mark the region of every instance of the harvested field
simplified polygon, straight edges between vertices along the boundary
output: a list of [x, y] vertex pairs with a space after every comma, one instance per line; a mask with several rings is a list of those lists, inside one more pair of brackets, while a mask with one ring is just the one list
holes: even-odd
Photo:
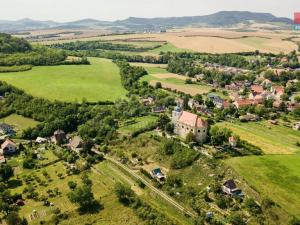
[[151, 82], [150, 80], [150, 85], [155, 86], [155, 85], [157, 82], [161, 82], [163, 88], [170, 88], [171, 90], [175, 90], [180, 91], [193, 96], [197, 94], [204, 94], [210, 92], [211, 88], [210, 86], [202, 85], [184, 84], [175, 84], [162, 81], [156, 80], [152, 80]]
[[184, 80], [188, 79], [188, 77], [172, 73], [158, 73], [156, 74], [152, 74], [152, 76], [160, 79], [164, 79], [173, 78], [181, 80], [182, 80], [186, 81]]

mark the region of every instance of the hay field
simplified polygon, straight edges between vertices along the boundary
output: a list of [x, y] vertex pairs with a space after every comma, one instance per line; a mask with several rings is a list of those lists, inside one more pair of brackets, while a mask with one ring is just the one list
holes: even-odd
[[264, 121], [260, 122], [242, 123], [239, 122], [231, 123], [226, 122], [217, 124], [219, 126], [226, 127], [233, 131], [233, 133], [239, 135], [241, 139], [248, 141], [248, 142], [261, 148], [265, 154], [292, 154], [300, 152], [300, 147], [296, 146], [297, 141], [300, 141], [300, 137], [299, 132], [281, 125], [271, 125]]
[[52, 66], [43, 66], [35, 67], [30, 71], [10, 73], [0, 73], [0, 79], [21, 89], [34, 96], [45, 98], [51, 100], [57, 100], [69, 102], [80, 102], [84, 99], [90, 102], [105, 101], [114, 101], [120, 98], [124, 98], [127, 92], [122, 85], [118, 67], [109, 60], [97, 58], [89, 58], [91, 65], [74, 65]]

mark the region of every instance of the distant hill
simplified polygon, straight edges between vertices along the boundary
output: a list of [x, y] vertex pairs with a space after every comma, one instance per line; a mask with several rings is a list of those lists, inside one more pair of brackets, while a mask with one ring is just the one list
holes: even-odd
[[131, 17], [127, 19], [112, 22], [106, 21], [101, 21], [93, 19], [84, 19], [82, 20], [64, 23], [60, 23], [52, 21], [41, 21], [26, 19], [15, 21], [8, 21], [0, 20], [0, 31], [5, 32], [11, 32], [42, 29], [55, 28], [79, 28], [102, 27], [114, 28], [119, 27], [135, 30], [146, 29], [155, 29], [163, 27], [165, 28], [191, 26], [191, 25], [198, 26], [231, 26], [240, 23], [245, 23], [252, 21], [259, 23], [271, 23], [292, 24], [292, 19], [277, 17], [269, 13], [259, 13], [244, 11], [222, 11], [210, 15], [200, 16], [173, 17], [157, 18], [143, 18]]

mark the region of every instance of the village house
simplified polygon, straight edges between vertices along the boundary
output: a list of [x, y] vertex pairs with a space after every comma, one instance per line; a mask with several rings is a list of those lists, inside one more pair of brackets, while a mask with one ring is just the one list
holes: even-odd
[[236, 100], [233, 104], [237, 109], [241, 109], [239, 108], [244, 107], [254, 105], [254, 101], [253, 101], [249, 99], [240, 99]]
[[156, 106], [152, 108], [152, 112], [158, 114], [164, 113], [166, 110], [165, 106]]
[[297, 131], [299, 131], [300, 129], [300, 122], [295, 122], [293, 125], [293, 129]]
[[9, 155], [17, 153], [17, 145], [12, 141], [8, 139], [1, 145], [0, 155]]
[[51, 142], [57, 145], [60, 145], [65, 143], [67, 139], [66, 136], [65, 132], [61, 130], [56, 130], [58, 131], [55, 131], [53, 136], [51, 138]]
[[281, 97], [284, 93], [284, 87], [280, 86], [275, 86], [274, 84], [271, 88], [271, 91], [273, 95], [274, 95], [276, 99], [280, 100]]
[[165, 173], [164, 175], [160, 168], [157, 168], [151, 171], [151, 176], [158, 181], [161, 182], [165, 181], [166, 177]]
[[229, 145], [232, 147], [236, 147], [237, 145], [237, 139], [233, 136], [229, 137], [229, 138], [228, 142], [229, 140]]
[[37, 137], [35, 141], [36, 143], [41, 144], [45, 143], [49, 140], [45, 139], [47, 138]]
[[259, 120], [260, 118], [259, 116], [252, 114], [248, 113], [245, 115], [243, 115], [239, 117], [240, 122], [241, 121], [250, 122], [250, 121], [254, 122]]
[[237, 188], [237, 187], [233, 179], [232, 179], [225, 181], [222, 187], [222, 190], [224, 194], [233, 195], [241, 195], [241, 190]]
[[15, 136], [16, 133], [13, 127], [10, 125], [3, 123], [1, 123], [0, 126], [0, 135], [11, 136], [9, 137], [14, 136]]
[[216, 108], [221, 109], [223, 108], [224, 100], [218, 96], [210, 93], [207, 97], [212, 100], [212, 101], [214, 104]]
[[154, 99], [151, 97], [147, 97], [149, 98], [143, 98], [141, 99], [141, 103], [146, 106], [151, 105], [155, 104], [154, 103]]
[[69, 147], [74, 151], [78, 153], [80, 153], [81, 150], [82, 152], [83, 146], [83, 140], [80, 138], [82, 137], [76, 136], [72, 138], [69, 144]]
[[257, 85], [252, 85], [251, 88], [251, 93], [254, 98], [256, 95], [259, 95], [263, 93], [264, 91], [263, 86]]
[[182, 138], [186, 138], [186, 137], [190, 132], [194, 135], [195, 140], [202, 143], [206, 141], [207, 135], [207, 131], [208, 125], [206, 121], [199, 117], [195, 114], [188, 112], [182, 110], [180, 106], [176, 106], [172, 113], [172, 121], [174, 125], [174, 133], [178, 135]]

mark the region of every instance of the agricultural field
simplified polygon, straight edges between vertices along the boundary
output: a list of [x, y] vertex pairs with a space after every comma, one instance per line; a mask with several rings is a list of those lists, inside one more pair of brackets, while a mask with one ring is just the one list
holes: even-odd
[[26, 129], [28, 128], [32, 128], [36, 126], [39, 122], [36, 121], [32, 119], [28, 118], [26, 118], [22, 116], [15, 114], [13, 114], [1, 119], [0, 118], [0, 123], [4, 123], [8, 124], [12, 126], [16, 129], [17, 133], [21, 132]]
[[155, 116], [147, 116], [143, 117], [135, 118], [129, 121], [125, 121], [124, 123], [120, 125], [119, 132], [124, 135], [129, 135], [141, 129], [145, 128], [150, 125], [155, 123], [159, 119]]
[[180, 91], [191, 95], [202, 94], [208, 93], [213, 88], [209, 86], [204, 84], [185, 84], [185, 80], [189, 78], [181, 75], [170, 73], [165, 69], [160, 67], [155, 67], [151, 66], [147, 67], [148, 66], [144, 65], [145, 68], [149, 74], [141, 78], [141, 81], [145, 81], [149, 82], [150, 85], [155, 86], [157, 82], [161, 83], [163, 88], [168, 88], [168, 89]]
[[238, 122], [230, 123], [226, 122], [217, 124], [220, 126], [228, 128], [233, 131], [234, 134], [239, 135], [241, 139], [248, 141], [248, 142], [261, 148], [265, 154], [292, 154], [300, 152], [300, 147], [296, 146], [296, 144], [300, 139], [299, 131], [296, 131], [291, 128], [286, 127], [281, 125], [273, 125], [269, 124], [265, 121], [261, 122], [254, 123], [244, 123]]
[[91, 65], [77, 65], [55, 66], [48, 66], [34, 67], [32, 70], [24, 72], [8, 73], [4, 73], [0, 74], [0, 80], [4, 81], [17, 87], [36, 97], [42, 97], [51, 100], [57, 100], [69, 102], [80, 102], [84, 99], [90, 102], [105, 101], [114, 101], [125, 96], [127, 92], [122, 86], [118, 68], [115, 64], [108, 60], [96, 58], [89, 58]]
[[225, 162], [232, 167], [256, 190], [265, 197], [269, 197], [278, 204], [279, 204], [282, 209], [294, 215], [299, 217], [300, 213], [300, 163], [299, 165], [300, 155], [296, 154], [297, 155], [277, 155], [255, 156], [239, 158], [231, 158]]

